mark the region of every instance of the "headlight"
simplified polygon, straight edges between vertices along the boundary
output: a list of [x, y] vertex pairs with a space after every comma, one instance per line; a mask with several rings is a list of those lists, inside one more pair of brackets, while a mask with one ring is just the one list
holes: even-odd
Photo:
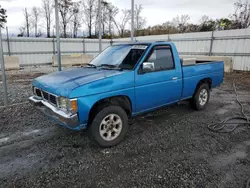
[[64, 98], [65, 97], [60, 97], [59, 100], [59, 107], [62, 108], [67, 109], [67, 107], [68, 99]]
[[67, 110], [71, 112], [77, 112], [78, 108], [77, 103], [77, 99], [69, 99], [62, 97], [60, 97], [59, 100], [59, 107]]

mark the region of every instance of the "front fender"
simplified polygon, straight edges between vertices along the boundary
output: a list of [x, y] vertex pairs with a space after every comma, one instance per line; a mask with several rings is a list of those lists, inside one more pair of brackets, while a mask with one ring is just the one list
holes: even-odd
[[78, 106], [79, 120], [81, 124], [88, 124], [89, 114], [91, 109], [94, 105], [97, 102], [103, 99], [104, 99], [117, 96], [125, 96], [129, 98], [131, 102], [132, 108], [132, 112], [134, 112], [135, 108], [134, 87], [130, 87], [130, 88], [110, 92], [102, 93], [94, 95], [87, 96], [78, 98]]

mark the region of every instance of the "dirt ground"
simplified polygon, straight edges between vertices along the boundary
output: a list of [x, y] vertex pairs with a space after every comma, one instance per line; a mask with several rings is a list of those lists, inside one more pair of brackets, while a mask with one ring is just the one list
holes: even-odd
[[[231, 82], [235, 79], [240, 100], [243, 102], [246, 113], [250, 115], [250, 73], [234, 73], [226, 74], [224, 84], [220, 87], [212, 91], [210, 102], [206, 109], [202, 111], [193, 111], [186, 102], [168, 107], [146, 115], [130, 120], [130, 130], [125, 140], [118, 146], [107, 149], [101, 149], [92, 145], [88, 139], [85, 131], [75, 132], [61, 127], [46, 118], [37, 111], [28, 103], [21, 104], [6, 108], [0, 108], [0, 187], [99, 187], [157, 187], [173, 187], [240, 188], [245, 188], [247, 181], [250, 177], [250, 127], [244, 126], [240, 127], [230, 134], [213, 133], [207, 129], [207, 125], [213, 122], [220, 121], [229, 116], [240, 115], [240, 108], [235, 99], [236, 99]], [[43, 73], [37, 72], [24, 72], [20, 73], [14, 72], [7, 73], [10, 102], [14, 103], [27, 101], [27, 97], [31, 94], [31, 79]], [[2, 84], [1, 89], [0, 99], [2, 99]]]

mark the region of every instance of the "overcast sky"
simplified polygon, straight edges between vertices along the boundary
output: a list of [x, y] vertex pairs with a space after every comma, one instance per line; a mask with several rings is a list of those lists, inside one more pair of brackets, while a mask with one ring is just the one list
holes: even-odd
[[[234, 3], [236, 0], [182, 0], [135, 0], [135, 4], [142, 4], [144, 8], [143, 12], [143, 16], [147, 18], [147, 25], [154, 25], [163, 23], [170, 20], [177, 15], [186, 14], [190, 15], [191, 19], [191, 22], [196, 23], [198, 22], [202, 15], [207, 15], [214, 19], [222, 17], [226, 17], [230, 14], [234, 12]], [[14, 32], [18, 32], [19, 27], [24, 24], [23, 8], [26, 7], [29, 9], [34, 6], [41, 6], [41, 0], [0, 0], [0, 4], [3, 8], [7, 9], [8, 21], [7, 25], [10, 31]], [[106, 0], [112, 3], [121, 9], [130, 8], [131, 0]]]

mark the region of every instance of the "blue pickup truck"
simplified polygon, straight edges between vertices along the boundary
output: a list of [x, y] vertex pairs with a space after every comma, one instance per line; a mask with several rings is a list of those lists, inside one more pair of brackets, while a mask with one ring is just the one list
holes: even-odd
[[128, 130], [128, 118], [166, 106], [180, 101], [189, 99], [194, 109], [199, 110], [203, 109], [208, 103], [211, 89], [219, 85], [223, 82], [224, 72], [224, 62], [195, 61], [194, 63], [187, 63], [179, 57], [177, 50], [174, 44], [169, 42], [152, 42], [150, 43], [133, 43], [113, 45], [107, 48], [89, 63], [86, 66], [60, 72], [57, 72], [39, 77], [33, 80], [32, 84], [33, 94], [29, 99], [33, 104], [45, 114], [53, 119], [59, 124], [68, 128], [75, 130], [87, 129], [91, 139], [101, 147], [108, 147], [116, 145], [123, 140]]

